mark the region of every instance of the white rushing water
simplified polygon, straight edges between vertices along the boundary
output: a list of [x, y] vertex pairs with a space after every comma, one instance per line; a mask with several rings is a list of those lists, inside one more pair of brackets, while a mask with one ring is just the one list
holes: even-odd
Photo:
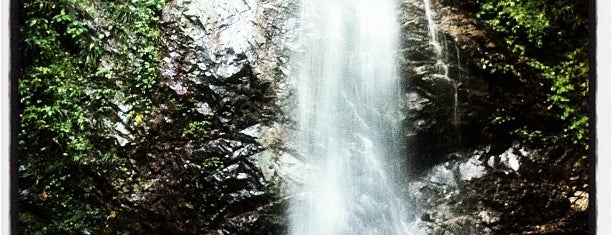
[[406, 213], [397, 184], [403, 172], [399, 143], [400, 93], [398, 76], [399, 26], [397, 15], [398, 2], [394, 0], [304, 0], [301, 7], [302, 34], [300, 41], [303, 50], [295, 55], [293, 61], [294, 68], [297, 72], [297, 131], [296, 136], [300, 151], [311, 170], [303, 185], [295, 189], [302, 196], [295, 199], [290, 210], [291, 221], [290, 234], [297, 235], [392, 234], [407, 234]]

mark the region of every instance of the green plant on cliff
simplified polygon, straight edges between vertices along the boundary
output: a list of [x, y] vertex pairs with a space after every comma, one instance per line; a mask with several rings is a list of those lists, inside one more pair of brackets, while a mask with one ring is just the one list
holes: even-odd
[[106, 2], [82, 0], [20, 0], [21, 75], [18, 82], [20, 117], [18, 140], [19, 148], [19, 232], [25, 234], [38, 234], [99, 233], [121, 210], [119, 193], [133, 173], [121, 148], [112, 136], [115, 132], [107, 122], [118, 120], [117, 109], [113, 103], [117, 97], [128, 97], [133, 108], [128, 114], [134, 121], [138, 117], [146, 116], [158, 75], [160, 33], [158, 29], [158, 16], [165, 1], [161, 0]]
[[[584, 0], [576, 1], [564, 0], [560, 1], [544, 0], [477, 0], [479, 8], [477, 15], [485, 24], [498, 33], [509, 50], [505, 52], [489, 53], [487, 58], [483, 59], [483, 67], [487, 68], [491, 73], [502, 73], [529, 80], [536, 80], [550, 87], [546, 101], [548, 110], [564, 123], [563, 136], [584, 150], [588, 149], [588, 69], [588, 1]], [[543, 130], [525, 128], [515, 131], [528, 138], [534, 137], [533, 133], [542, 133]], [[553, 136], [557, 133], [548, 133]]]

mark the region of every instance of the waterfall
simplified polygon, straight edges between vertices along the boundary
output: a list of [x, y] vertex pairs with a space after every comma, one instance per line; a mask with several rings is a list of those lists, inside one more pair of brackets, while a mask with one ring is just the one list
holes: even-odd
[[311, 170], [304, 183], [294, 189], [302, 196], [293, 200], [290, 210], [291, 223], [290, 234], [334, 235], [353, 234], [407, 234], [406, 211], [397, 183], [403, 173], [399, 136], [400, 106], [400, 92], [398, 76], [399, 26], [397, 15], [398, 3], [393, 0], [304, 0], [301, 6], [300, 17], [303, 32], [299, 43], [303, 50], [293, 57], [293, 66], [297, 72], [297, 109], [294, 116], [297, 124], [295, 135], [300, 153]]

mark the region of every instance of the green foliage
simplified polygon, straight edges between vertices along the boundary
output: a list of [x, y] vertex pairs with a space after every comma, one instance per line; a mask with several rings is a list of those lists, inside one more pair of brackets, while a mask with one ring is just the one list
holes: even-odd
[[524, 127], [518, 129], [514, 131], [514, 135], [515, 134], [531, 142], [535, 142], [544, 140], [546, 138], [541, 130], [534, 130], [526, 126], [522, 126]]
[[[37, 56], [25, 58], [21, 78], [18, 85], [21, 107], [19, 140], [20, 180], [20, 212], [21, 231], [26, 234], [46, 234], [67, 232], [73, 229], [82, 230], [85, 224], [97, 219], [86, 214], [96, 210], [86, 210], [87, 203], [83, 203], [82, 198], [95, 201], [96, 192], [90, 187], [92, 178], [86, 177], [81, 178], [68, 175], [61, 176], [61, 173], [95, 156], [94, 147], [90, 140], [93, 123], [82, 104], [86, 97], [84, 87], [86, 82], [80, 62], [71, 51], [78, 47], [84, 41], [75, 39], [87, 31], [76, 18], [75, 6], [81, 2], [73, 1], [24, 1], [25, 19], [21, 32], [24, 39], [24, 54]], [[83, 186], [81, 192], [75, 192], [73, 188], [65, 189], [69, 185]], [[51, 216], [59, 220], [50, 220]]]
[[108, 221], [110, 212], [122, 210], [116, 202], [108, 199], [120, 197], [117, 193], [128, 183], [134, 173], [129, 164], [124, 153], [113, 137], [116, 131], [105, 123], [118, 120], [116, 102], [120, 97], [128, 97], [133, 109], [128, 116], [135, 117], [146, 113], [158, 79], [160, 33], [157, 25], [160, 11], [164, 4], [164, 0], [105, 2], [81, 0], [25, 0], [20, 2], [20, 18], [22, 45], [21, 75], [18, 84], [20, 106], [19, 145], [19, 210], [20, 232], [24, 234], [40, 234], [99, 233]]
[[532, 66], [541, 70], [544, 77], [552, 81], [551, 92], [548, 97], [549, 109], [560, 113], [560, 118], [569, 124], [563, 129], [565, 133], [570, 136], [574, 144], [578, 144], [588, 150], [588, 113], [587, 109], [588, 85], [588, 59], [585, 48], [580, 48], [575, 51], [568, 54], [567, 59], [553, 66], [547, 66], [536, 61], [529, 62]]
[[[90, 45], [90, 56], [87, 60], [99, 65], [95, 71], [95, 75], [104, 78], [97, 81], [105, 88], [111, 88], [114, 92], [108, 101], [115, 102], [124, 102], [133, 106], [128, 115], [134, 120], [138, 117], [145, 121], [151, 119], [152, 112], [151, 108], [153, 96], [158, 88], [158, 84], [160, 56], [158, 50], [161, 34], [158, 28], [159, 18], [158, 14], [163, 4], [163, 0], [143, 0], [139, 1], [133, 1], [129, 4], [118, 2], [105, 2], [96, 8], [96, 13], [93, 17], [105, 19], [105, 22], [94, 25], [96, 32]], [[95, 92], [112, 93], [107, 90], [95, 90]], [[96, 57], [99, 53], [104, 55]]]
[[[550, 111], [565, 124], [563, 135], [572, 142], [586, 150], [588, 146], [588, 60], [587, 51], [588, 1], [514, 0], [479, 0], [479, 10], [476, 16], [497, 33], [508, 48], [508, 52], [501, 51], [486, 53], [486, 57], [481, 62], [484, 68], [493, 74], [503, 74], [517, 77], [524, 80], [545, 80], [538, 83], [545, 84], [550, 84], [550, 91], [547, 95], [547, 105]], [[543, 130], [522, 127], [513, 132], [530, 140], [540, 136], [544, 138]]]
[[202, 166], [206, 168], [213, 168], [211, 169], [217, 168], [222, 165], [223, 162], [222, 162], [221, 158], [217, 157], [211, 157], [204, 159]]
[[183, 136], [188, 137], [192, 139], [199, 139], [209, 134], [210, 128], [210, 123], [207, 121], [197, 121], [189, 123], [188, 127], [186, 127], [183, 133]]
[[543, 44], [543, 38], [545, 31], [551, 25], [546, 15], [545, 9], [540, 5], [541, 1], [491, 0], [493, 1], [485, 1], [482, 5], [477, 17], [486, 19], [485, 22], [497, 32], [507, 33], [505, 40], [515, 51], [525, 51], [525, 46], [521, 44], [526, 41], [532, 46], [541, 47]]

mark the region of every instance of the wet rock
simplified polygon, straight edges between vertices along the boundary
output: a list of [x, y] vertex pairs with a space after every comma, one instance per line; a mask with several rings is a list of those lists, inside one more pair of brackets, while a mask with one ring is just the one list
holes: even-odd
[[105, 125], [115, 129], [123, 151], [129, 154], [128, 167], [111, 172], [129, 180], [117, 182], [106, 188], [119, 188], [126, 197], [112, 200], [121, 208], [126, 208], [108, 225], [112, 228], [123, 228], [133, 234], [281, 234], [285, 201], [280, 194], [282, 172], [277, 161], [282, 146], [284, 120], [280, 111], [291, 88], [287, 84], [287, 49], [294, 34], [290, 29], [295, 22], [291, 20], [295, 3], [284, 1], [199, 1], [177, 0], [168, 2], [162, 13], [162, 27], [164, 52], [162, 62], [163, 87], [159, 88], [160, 95], [155, 97], [153, 120], [144, 125], [125, 115], [131, 108], [129, 104], [115, 103], [120, 113]]
[[[584, 234], [584, 224], [574, 227], [586, 218], [585, 210], [588, 206], [588, 193], [579, 189], [579, 187], [569, 188], [570, 183], [565, 180], [571, 172], [565, 170], [563, 165], [552, 165], [547, 161], [542, 159], [542, 154], [550, 157], [553, 152], [541, 149], [535, 150], [519, 144], [515, 144], [501, 153], [497, 153], [489, 146], [467, 153], [455, 153], [450, 155], [447, 162], [434, 166], [410, 183], [409, 190], [411, 196], [410, 201], [416, 205], [417, 226], [423, 234], [496, 234], [519, 233], [527, 230], [531, 234], [568, 234], [573, 233]], [[488, 159], [495, 159], [494, 164], [487, 164]]]
[[478, 154], [473, 157], [468, 159], [468, 161], [463, 163], [460, 163], [458, 167], [459, 169], [460, 179], [466, 181], [470, 181], [471, 179], [478, 178], [482, 177], [487, 171], [486, 167], [482, 164], [484, 163], [477, 159], [481, 158]]
[[520, 166], [520, 159], [522, 158], [521, 154], [526, 154], [526, 152], [523, 148], [520, 152], [513, 148], [512, 147], [498, 156], [491, 156], [487, 161], [487, 165], [492, 168], [500, 169], [504, 169], [509, 171], [513, 171], [515, 172], [519, 170]]
[[491, 122], [499, 112], [494, 111], [501, 106], [512, 106], [511, 102], [523, 92], [505, 84], [492, 84], [484, 75], [481, 58], [485, 57], [484, 51], [497, 49], [495, 36], [486, 30], [476, 19], [473, 14], [459, 10], [446, 1], [431, 0], [433, 25], [439, 42], [435, 45], [430, 42], [429, 27], [422, 0], [407, 0], [402, 2], [402, 11], [400, 19], [402, 26], [402, 50], [403, 58], [401, 62], [404, 90], [406, 94], [406, 118], [404, 122], [406, 137], [406, 153], [416, 174], [431, 166], [445, 161], [444, 155], [460, 150], [474, 148], [489, 144], [504, 149], [511, 145], [509, 137], [497, 135], [505, 131], [491, 127]]
[[588, 192], [582, 191], [575, 191], [573, 195], [574, 196], [569, 197], [571, 204], [572, 209], [579, 211], [585, 211], [588, 209], [589, 205], [589, 196]]
[[[210, 217], [197, 216], [200, 220], [200, 227], [194, 230], [206, 233], [229, 234], [268, 234], [281, 228], [277, 217], [284, 201], [279, 199], [281, 184], [279, 165], [276, 160], [285, 137], [273, 130], [280, 130], [283, 125], [281, 110], [291, 89], [287, 84], [287, 55], [292, 39], [296, 34], [292, 31], [296, 23], [294, 17], [296, 3], [291, 1], [270, 0], [224, 1], [219, 0], [205, 1], [176, 0], [168, 2], [162, 14], [165, 53], [163, 63], [164, 84], [177, 95], [189, 101], [190, 116], [183, 115], [182, 119], [194, 119], [204, 124], [206, 135], [201, 140], [190, 140], [189, 155], [185, 156], [191, 163], [182, 163], [193, 176], [182, 180], [192, 188], [201, 190], [188, 197], [179, 195], [178, 200], [183, 200], [193, 208], [185, 211], [198, 211]], [[157, 183], [166, 188], [166, 183]]]

